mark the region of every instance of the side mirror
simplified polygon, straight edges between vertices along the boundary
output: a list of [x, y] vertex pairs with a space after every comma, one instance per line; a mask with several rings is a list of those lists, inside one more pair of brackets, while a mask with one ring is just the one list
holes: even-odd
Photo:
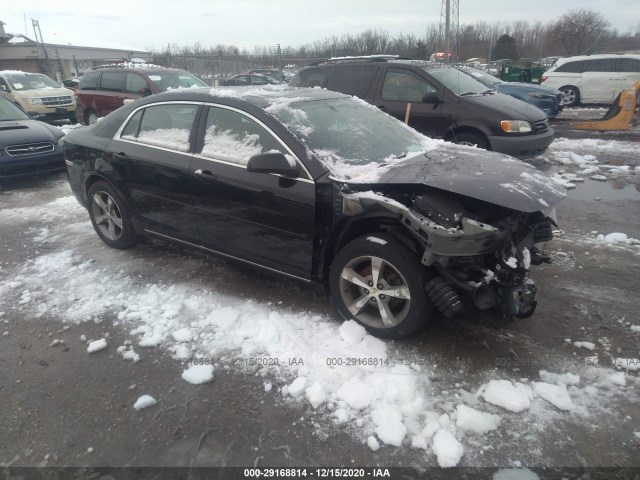
[[439, 95], [435, 92], [428, 92], [423, 95], [422, 100], [423, 103], [432, 104], [436, 105], [440, 103], [440, 99]]
[[297, 167], [292, 167], [286, 157], [281, 152], [269, 152], [252, 156], [247, 163], [247, 171], [255, 173], [271, 173], [281, 175], [287, 177], [297, 177], [299, 172]]
[[3, 84], [4, 85], [0, 85], [0, 90], [4, 91], [8, 91], [8, 87], [7, 86]]

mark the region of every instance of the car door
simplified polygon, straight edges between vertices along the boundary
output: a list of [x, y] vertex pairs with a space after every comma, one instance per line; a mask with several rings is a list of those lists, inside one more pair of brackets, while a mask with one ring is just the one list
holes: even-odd
[[147, 232], [195, 243], [199, 240], [191, 198], [191, 175], [190, 166], [193, 155], [193, 128], [201, 103], [176, 102], [151, 105], [140, 109], [131, 117], [110, 145], [114, 166], [117, 170], [131, 201], [134, 216]]
[[442, 103], [434, 104], [422, 103], [422, 96], [427, 93], [437, 93], [442, 96], [435, 86], [411, 70], [398, 68], [388, 68], [380, 82], [375, 101], [376, 106], [387, 113], [405, 122], [408, 111], [409, 125], [424, 134], [431, 136], [442, 136], [447, 129], [448, 125], [444, 123], [441, 117]]
[[102, 72], [99, 87], [99, 91], [95, 96], [95, 100], [96, 112], [99, 117], [105, 116], [123, 105], [124, 98], [123, 94], [125, 79], [125, 72]]
[[[195, 155], [191, 167], [194, 208], [202, 245], [217, 252], [301, 279], [310, 280], [313, 248], [315, 204], [315, 185], [302, 165], [289, 148], [263, 123], [254, 117], [234, 108], [219, 105], [210, 107], [206, 113], [206, 121], [200, 129], [198, 141], [203, 145], [202, 150]], [[246, 166], [250, 157], [257, 154], [278, 151], [297, 161], [300, 173], [296, 179], [273, 174], [248, 172]]]
[[148, 95], [151, 91], [151, 89], [147, 83], [146, 79], [137, 73], [131, 72], [127, 72], [126, 77], [124, 91], [124, 99], [136, 99]]
[[582, 61], [582, 78], [581, 99], [582, 103], [597, 102], [612, 103], [618, 92], [618, 87], [620, 83], [619, 76], [614, 70], [615, 59], [611, 58], [606, 58], [602, 59], [591, 59]]

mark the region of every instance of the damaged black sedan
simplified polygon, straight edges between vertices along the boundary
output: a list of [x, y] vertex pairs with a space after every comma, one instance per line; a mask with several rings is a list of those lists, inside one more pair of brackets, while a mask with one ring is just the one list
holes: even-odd
[[552, 238], [553, 222], [547, 211], [565, 196], [565, 189], [524, 163], [504, 155], [429, 139], [361, 100], [324, 90], [275, 86], [261, 89], [178, 90], [142, 99], [113, 112], [95, 125], [69, 133], [65, 140], [65, 157], [70, 184], [79, 202], [85, 206], [98, 236], [113, 248], [130, 248], [143, 236], [161, 238], [239, 261], [328, 290], [340, 315], [356, 321], [378, 336], [392, 338], [407, 336], [421, 327], [438, 309], [446, 318], [476, 309], [498, 311], [505, 318], [525, 318], [534, 314], [536, 289], [529, 275], [529, 267], [549, 260], [539, 246]]

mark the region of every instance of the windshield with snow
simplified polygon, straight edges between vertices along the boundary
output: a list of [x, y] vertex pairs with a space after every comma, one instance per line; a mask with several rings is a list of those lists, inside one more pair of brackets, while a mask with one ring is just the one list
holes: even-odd
[[487, 91], [487, 86], [477, 80], [455, 68], [449, 67], [428, 66], [423, 68], [426, 72], [448, 88], [456, 94], [461, 96], [466, 95], [473, 95], [483, 93]]
[[13, 89], [17, 91], [42, 89], [49, 88], [62, 88], [60, 84], [56, 82], [49, 77], [43, 74], [28, 74], [24, 75], [7, 75], [6, 78]]
[[412, 152], [424, 151], [430, 139], [407, 127], [398, 121], [374, 107], [347, 98], [323, 100], [293, 103], [287, 108], [281, 108], [270, 110], [282, 122], [311, 149], [323, 157], [329, 156], [350, 165], [364, 165], [372, 162], [381, 163], [388, 159], [402, 157]]
[[505, 83], [503, 81], [486, 72], [476, 69], [467, 68], [463, 68], [461, 71], [473, 77], [477, 80], [490, 88], [494, 88], [501, 83]]

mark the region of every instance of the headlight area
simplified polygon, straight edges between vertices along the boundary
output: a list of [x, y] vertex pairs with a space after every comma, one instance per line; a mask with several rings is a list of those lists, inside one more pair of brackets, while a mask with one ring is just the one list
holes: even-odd
[[42, 105], [43, 103], [42, 99], [37, 97], [31, 97], [30, 99], [29, 97], [29, 102], [33, 105]]
[[64, 144], [64, 141], [65, 135], [62, 135], [57, 141], [57, 147], [59, 148], [63, 148]]
[[528, 121], [520, 120], [502, 120], [500, 123], [502, 130], [507, 133], [527, 133], [532, 131], [532, 126]]

